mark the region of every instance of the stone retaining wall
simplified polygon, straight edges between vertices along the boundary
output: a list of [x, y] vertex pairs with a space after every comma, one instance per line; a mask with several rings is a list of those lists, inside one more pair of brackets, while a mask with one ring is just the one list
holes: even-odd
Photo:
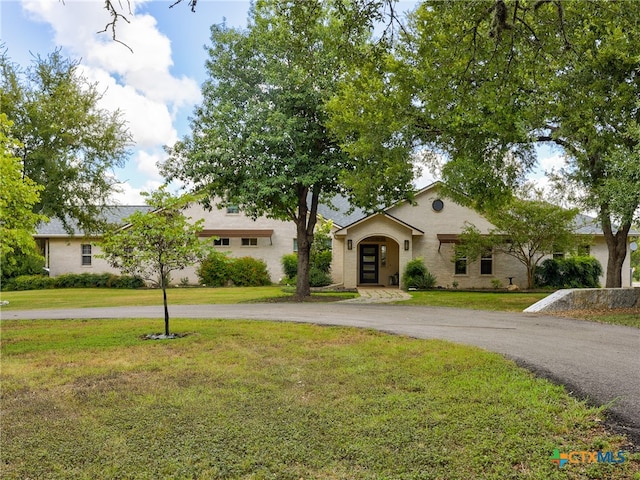
[[544, 312], [591, 309], [634, 308], [640, 308], [640, 288], [618, 288], [616, 289], [598, 288], [592, 289], [567, 289], [559, 290], [530, 306], [523, 312]]

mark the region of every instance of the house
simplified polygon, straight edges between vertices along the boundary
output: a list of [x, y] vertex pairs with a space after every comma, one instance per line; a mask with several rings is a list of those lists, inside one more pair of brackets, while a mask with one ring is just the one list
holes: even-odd
[[[472, 223], [483, 232], [488, 232], [493, 226], [476, 211], [441, 196], [438, 181], [416, 193], [414, 204], [403, 202], [370, 215], [356, 209], [352, 211], [344, 199], [334, 199], [332, 208], [325, 205], [318, 209], [322, 217], [333, 221], [333, 258], [331, 274], [334, 282], [348, 288], [370, 285], [394, 287], [402, 283], [401, 275], [407, 262], [420, 256], [431, 273], [435, 275], [439, 286], [446, 288], [493, 288], [497, 285], [526, 285], [526, 268], [514, 258], [503, 254], [488, 254], [475, 262], [453, 261], [455, 244], [466, 223]], [[191, 205], [185, 213], [193, 219], [204, 218], [204, 229], [200, 235], [203, 241], [211, 242], [214, 247], [235, 257], [248, 256], [263, 259], [267, 265], [272, 281], [277, 282], [284, 276], [281, 264], [282, 256], [297, 251], [296, 229], [293, 223], [263, 217], [253, 220], [233, 206], [209, 211], [198, 205]], [[115, 272], [103, 259], [95, 257], [101, 252], [96, 242], [100, 239], [67, 234], [59, 223], [54, 221], [39, 228], [35, 237], [42, 249], [51, 275], [88, 272], [94, 273]], [[589, 251], [606, 268], [608, 252], [602, 232], [591, 219], [590, 223], [582, 222], [577, 232], [590, 240]], [[137, 209], [146, 209], [150, 207], [112, 207], [109, 212], [109, 220], [116, 224]], [[197, 283], [196, 267], [191, 267], [175, 274], [174, 282], [187, 277], [191, 283]], [[623, 272], [630, 272], [630, 255], [626, 257]], [[631, 285], [629, 276], [623, 279], [624, 285]], [[604, 285], [604, 275], [600, 280]]]

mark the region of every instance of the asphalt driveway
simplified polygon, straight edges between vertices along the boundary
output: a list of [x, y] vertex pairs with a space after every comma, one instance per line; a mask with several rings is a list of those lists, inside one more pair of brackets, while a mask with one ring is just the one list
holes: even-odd
[[[609, 405], [608, 424], [626, 435], [640, 448], [640, 329], [582, 321], [531, 313], [508, 313], [446, 308], [369, 304], [328, 303], [280, 304], [262, 304], [170, 306], [170, 316], [177, 318], [210, 318], [271, 320], [360, 327], [419, 338], [436, 338], [479, 347], [502, 354], [539, 375], [565, 385], [568, 391], [597, 405]], [[154, 307], [126, 307], [47, 310], [3, 311], [1, 319], [141, 318], [163, 318], [162, 306]]]

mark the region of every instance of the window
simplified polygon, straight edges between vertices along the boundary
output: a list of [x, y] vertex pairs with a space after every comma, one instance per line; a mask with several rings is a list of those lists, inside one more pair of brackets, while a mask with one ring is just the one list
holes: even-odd
[[214, 246], [229, 246], [230, 244], [230, 239], [228, 238], [216, 238], [218, 239], [214, 239]]
[[443, 210], [444, 206], [444, 204], [442, 200], [441, 199], [437, 199], [432, 202], [432, 209], [437, 212], [439, 212]]
[[480, 265], [480, 271], [481, 275], [493, 275], [493, 270], [492, 266], [493, 264], [493, 256], [491, 251], [487, 251], [482, 254]]
[[380, 258], [382, 268], [387, 266], [387, 246], [385, 245], [381, 245], [380, 248]]
[[294, 238], [293, 241], [293, 252], [298, 252], [298, 242], [297, 238]]
[[241, 241], [241, 245], [244, 246], [257, 246], [258, 242], [257, 243], [257, 238], [242, 238]]
[[228, 205], [226, 208], [226, 213], [229, 214], [239, 214], [239, 209], [238, 205]]
[[461, 258], [456, 259], [455, 264], [455, 275], [466, 275], [467, 273], [467, 257], [463, 257]]
[[92, 248], [91, 244], [82, 244], [81, 247], [81, 265], [84, 266], [91, 266], [92, 264]]

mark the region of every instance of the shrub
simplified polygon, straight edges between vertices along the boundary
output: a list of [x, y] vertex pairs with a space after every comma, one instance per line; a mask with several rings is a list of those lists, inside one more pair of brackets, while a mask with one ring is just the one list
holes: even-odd
[[197, 270], [197, 274], [201, 283], [208, 286], [217, 287], [224, 286], [228, 283], [230, 276], [230, 269], [232, 261], [224, 252], [212, 251], [201, 263]]
[[599, 277], [603, 271], [601, 264], [594, 257], [586, 256], [575, 256], [566, 258], [548, 259], [542, 262], [541, 266], [536, 269], [536, 282], [538, 286], [546, 286], [556, 288], [595, 288], [599, 287]]
[[416, 258], [407, 263], [403, 277], [403, 288], [406, 290], [413, 289], [424, 290], [432, 288], [436, 285], [437, 281], [436, 277], [429, 272], [424, 263], [422, 258]]
[[113, 288], [132, 289], [141, 288], [145, 286], [144, 280], [139, 277], [131, 276], [121, 276], [119, 277], [115, 276], [111, 281], [110, 286]]
[[94, 274], [85, 273], [81, 274], [64, 274], [57, 277], [48, 277], [39, 275], [35, 276], [22, 276], [3, 282], [2, 290], [33, 290], [53, 288], [139, 288], [144, 286], [144, 281], [137, 277], [118, 276], [113, 274], [106, 273], [102, 274]]
[[229, 273], [229, 278], [234, 285], [239, 286], [256, 286], [271, 285], [271, 280], [267, 268], [266, 263], [262, 260], [251, 257], [242, 257], [234, 259], [230, 264]]
[[296, 253], [291, 254], [282, 255], [281, 262], [285, 274], [287, 278], [292, 278], [297, 276], [297, 265], [298, 259]]
[[315, 266], [310, 268], [309, 275], [309, 281], [311, 287], [321, 287], [329, 285], [332, 283], [332, 279], [328, 273], [323, 271]]
[[310, 268], [314, 268], [320, 271], [325, 273], [329, 273], [331, 267], [332, 255], [331, 250], [314, 251], [312, 248], [310, 259]]
[[22, 275], [9, 280], [3, 284], [3, 290], [15, 290], [19, 291], [26, 290], [48, 289], [55, 288], [55, 278], [51, 278], [47, 276], [37, 275]]

